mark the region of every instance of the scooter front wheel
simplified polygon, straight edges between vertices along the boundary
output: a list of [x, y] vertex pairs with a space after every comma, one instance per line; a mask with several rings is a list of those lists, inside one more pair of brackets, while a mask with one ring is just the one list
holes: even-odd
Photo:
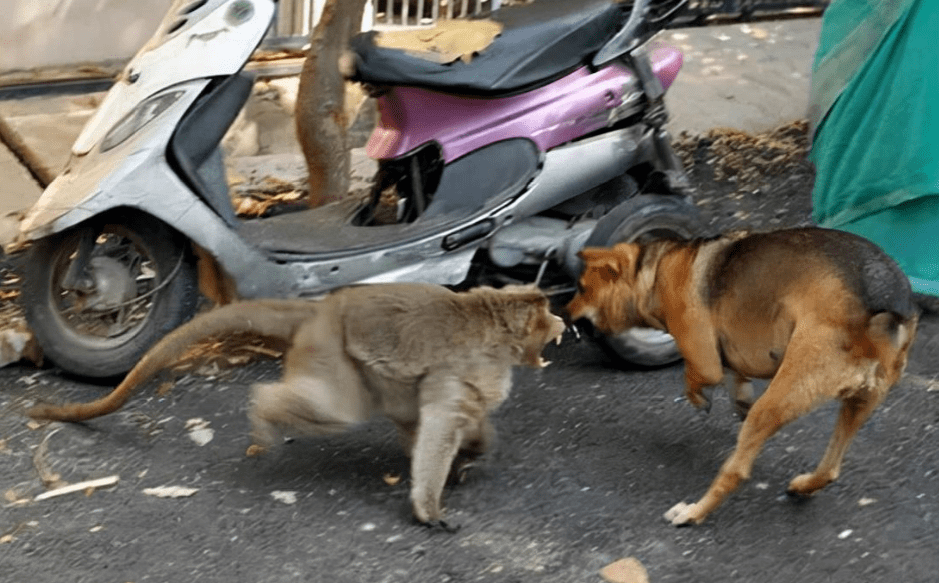
[[[638, 242], [660, 238], [688, 239], [703, 235], [704, 225], [696, 206], [680, 195], [664, 195], [644, 194], [630, 198], [613, 209], [599, 221], [585, 246], [612, 246], [622, 242]], [[600, 345], [614, 362], [621, 365], [662, 366], [678, 361], [681, 357], [673, 337], [665, 332], [650, 328], [633, 328], [618, 334], [598, 336]]]
[[36, 242], [29, 252], [24, 273], [22, 301], [26, 317], [47, 358], [69, 373], [88, 378], [107, 379], [127, 372], [158, 339], [193, 316], [198, 300], [197, 272], [186, 242], [166, 225], [151, 216], [131, 212], [84, 224]]

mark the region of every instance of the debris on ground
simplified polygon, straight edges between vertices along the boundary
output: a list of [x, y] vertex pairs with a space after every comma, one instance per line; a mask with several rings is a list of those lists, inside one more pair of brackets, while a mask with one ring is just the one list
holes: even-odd
[[201, 447], [211, 442], [214, 437], [214, 430], [209, 427], [209, 422], [201, 418], [193, 418], [186, 422], [185, 427], [191, 440]]
[[146, 488], [141, 491], [146, 495], [162, 498], [175, 498], [190, 497], [199, 491], [197, 488], [193, 488], [178, 486], [159, 486], [161, 487]]
[[286, 348], [281, 341], [264, 339], [248, 334], [233, 334], [223, 337], [209, 339], [192, 345], [172, 367], [174, 373], [194, 373], [203, 376], [213, 376], [222, 370], [245, 365], [260, 358], [275, 359], [280, 358]]
[[119, 480], [119, 476], [113, 475], [108, 477], [80, 482], [45, 492], [36, 496], [33, 501], [40, 501], [65, 495], [78, 492], [84, 492], [89, 495], [98, 489], [115, 485]]
[[604, 567], [600, 572], [601, 577], [606, 581], [610, 583], [649, 583], [648, 573], [640, 561], [631, 557], [619, 560]]
[[276, 500], [285, 504], [290, 505], [297, 503], [297, 492], [293, 491], [272, 491], [271, 496]]
[[675, 149], [687, 169], [691, 170], [697, 164], [706, 163], [712, 168], [714, 181], [736, 181], [738, 191], [748, 192], [760, 187], [768, 177], [781, 176], [804, 162], [809, 147], [808, 124], [806, 120], [797, 120], [764, 132], [754, 134], [727, 128], [715, 128], [701, 134], [693, 135], [683, 132], [674, 143]]
[[810, 143], [806, 120], [797, 120], [757, 134], [752, 134], [732, 129], [713, 129], [698, 135], [682, 134], [673, 144], [697, 190], [695, 201], [714, 232], [751, 228], [770, 229], [811, 225], [812, 200], [809, 195], [815, 180], [815, 170], [807, 156]]
[[45, 458], [48, 451], [48, 440], [59, 430], [55, 430], [45, 435], [36, 449], [33, 456], [33, 464], [43, 484], [49, 490], [54, 491], [68, 486], [67, 482], [63, 481], [58, 473], [53, 472], [46, 463]]

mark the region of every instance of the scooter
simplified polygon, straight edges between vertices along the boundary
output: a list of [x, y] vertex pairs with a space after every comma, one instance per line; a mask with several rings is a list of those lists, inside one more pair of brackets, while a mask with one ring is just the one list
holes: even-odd
[[[275, 12], [275, 0], [176, 0], [156, 33], [125, 68], [75, 142], [66, 168], [48, 187], [22, 223], [21, 239], [31, 242], [25, 266], [22, 300], [27, 318], [48, 359], [70, 374], [105, 379], [128, 371], [155, 341], [194, 315], [199, 297], [195, 250], [209, 254], [234, 283], [241, 298], [317, 296], [342, 285], [421, 280], [455, 287], [510, 282], [536, 283], [550, 293], [571, 288], [581, 266], [576, 252], [585, 245], [605, 245], [646, 236], [693, 236], [701, 229], [695, 206], [688, 201], [688, 180], [670, 144], [663, 97], [682, 65], [680, 50], [647, 42], [675, 8], [656, 12], [647, 0], [635, 0], [629, 9], [610, 0], [541, 0], [529, 5], [499, 9], [491, 17], [504, 25], [502, 33], [470, 62], [436, 63], [375, 45], [373, 33], [363, 33], [353, 40], [354, 78], [376, 95], [380, 120], [365, 149], [380, 165], [370, 200], [345, 199], [325, 206], [251, 220], [238, 218], [232, 206], [219, 143], [250, 94], [254, 78], [242, 69], [268, 30]], [[667, 334], [638, 330], [604, 340], [615, 357], [652, 366], [678, 359], [673, 340]], [[389, 188], [398, 194], [397, 222], [377, 224], [375, 208]]]

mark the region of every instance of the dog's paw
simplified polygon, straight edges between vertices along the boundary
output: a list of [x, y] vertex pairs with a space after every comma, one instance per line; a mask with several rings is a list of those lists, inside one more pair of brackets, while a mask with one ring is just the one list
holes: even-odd
[[790, 483], [786, 491], [788, 495], [807, 498], [811, 496], [831, 482], [833, 480], [821, 478], [813, 473], [806, 473], [795, 477]]
[[685, 396], [686, 400], [697, 409], [702, 410], [707, 413], [710, 413], [712, 403], [710, 398], [701, 391], [686, 391]]
[[698, 508], [697, 504], [689, 504], [684, 502], [680, 502], [667, 511], [664, 515], [665, 520], [669, 522], [674, 526], [688, 526], [700, 523], [702, 518], [698, 516]]
[[734, 403], [735, 412], [739, 420], [744, 421], [746, 418], [753, 403], [748, 401], [742, 400], [736, 400]]

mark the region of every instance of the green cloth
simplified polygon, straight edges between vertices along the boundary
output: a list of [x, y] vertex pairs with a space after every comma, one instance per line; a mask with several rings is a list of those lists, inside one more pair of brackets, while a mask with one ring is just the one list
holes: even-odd
[[854, 232], [876, 243], [895, 259], [910, 278], [914, 290], [939, 296], [939, 3], [935, 0], [834, 0], [825, 13], [813, 70], [810, 119], [814, 134], [810, 158], [818, 169], [813, 196], [813, 218], [822, 226]]

